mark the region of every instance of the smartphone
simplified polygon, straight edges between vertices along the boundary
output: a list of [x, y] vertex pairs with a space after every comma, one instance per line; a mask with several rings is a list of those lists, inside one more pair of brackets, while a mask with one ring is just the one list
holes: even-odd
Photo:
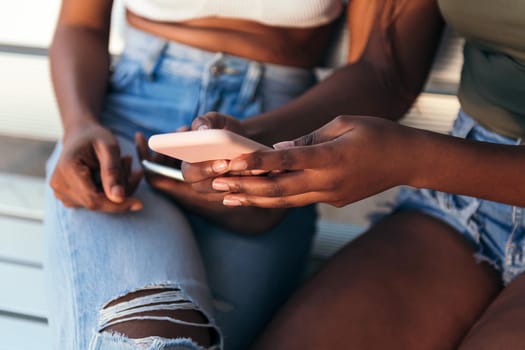
[[146, 170], [168, 177], [180, 181], [184, 181], [183, 175], [180, 169], [164, 165], [146, 160], [142, 160], [142, 165]]
[[202, 130], [152, 135], [148, 142], [150, 148], [159, 153], [191, 163], [222, 159], [230, 160], [246, 153], [251, 153], [260, 150], [271, 150], [271, 148], [233, 132], [221, 129], [208, 129]]

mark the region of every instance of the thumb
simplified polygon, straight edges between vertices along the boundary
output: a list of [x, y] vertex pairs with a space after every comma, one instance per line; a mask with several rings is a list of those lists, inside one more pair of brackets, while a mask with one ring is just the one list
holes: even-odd
[[225, 122], [224, 117], [222, 114], [215, 112], [208, 112], [203, 115], [198, 117], [192, 122], [191, 129], [193, 130], [216, 129], [223, 129]]
[[304, 146], [310, 146], [330, 141], [338, 137], [352, 129], [353, 127], [349, 118], [347, 117], [338, 117], [320, 128], [310, 133], [290, 141], [285, 141], [274, 144], [273, 147], [275, 150]]
[[124, 201], [125, 197], [125, 189], [123, 184], [121, 164], [120, 154], [120, 150], [119, 146], [115, 140], [107, 141], [98, 140], [94, 145], [94, 151], [99, 161], [102, 186], [106, 197], [113, 202], [120, 203]]

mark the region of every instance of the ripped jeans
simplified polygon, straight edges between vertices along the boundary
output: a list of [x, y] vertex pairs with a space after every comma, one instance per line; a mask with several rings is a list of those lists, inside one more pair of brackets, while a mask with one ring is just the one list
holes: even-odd
[[[121, 332], [108, 332], [106, 328], [147, 321], [208, 328], [216, 333], [212, 348], [246, 349], [278, 308], [288, 297], [302, 277], [315, 230], [316, 213], [314, 206], [292, 209], [278, 225], [263, 234], [247, 235], [227, 230], [211, 223], [199, 216], [186, 214], [172, 201], [154, 191], [143, 181], [135, 194], [145, 203], [143, 211], [116, 215], [63, 207], [47, 186], [44, 226], [47, 256], [45, 263], [50, 300], [49, 323], [53, 333], [54, 349], [80, 350], [163, 349], [202, 349], [191, 337], [170, 338], [154, 335], [132, 339]], [[134, 168], [138, 167], [133, 141], [134, 132], [140, 131], [147, 135], [172, 131], [183, 125], [189, 125], [196, 116], [211, 110], [245, 118], [279, 107], [308, 90], [316, 81], [312, 72], [308, 70], [265, 64], [219, 53], [211, 53], [172, 42], [129, 28], [126, 39], [126, 47], [113, 71], [100, 122], [118, 135], [122, 153], [134, 156]], [[203, 320], [191, 322], [172, 316], [174, 311], [195, 311], [203, 315]], [[59, 143], [47, 164], [48, 179], [52, 173], [62, 148]], [[120, 301], [121, 297], [135, 295], [130, 300]], [[137, 297], [136, 292], [148, 292]]]
[[[525, 208], [513, 206], [467, 196], [451, 194], [427, 189], [416, 190], [408, 188], [403, 188], [398, 195], [396, 210], [415, 210], [423, 212], [439, 219], [449, 224], [473, 245], [476, 250], [475, 258], [481, 261], [486, 261], [499, 271], [504, 284], [508, 284], [525, 270]], [[480, 125], [461, 109], [452, 131], [453, 136], [485, 142], [513, 145], [521, 144], [522, 140], [509, 138], [490, 131]]]

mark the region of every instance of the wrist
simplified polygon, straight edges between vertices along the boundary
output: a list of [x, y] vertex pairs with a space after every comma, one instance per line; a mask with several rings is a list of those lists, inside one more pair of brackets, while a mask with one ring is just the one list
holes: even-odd
[[404, 157], [405, 163], [403, 167], [405, 170], [402, 176], [400, 185], [405, 185], [417, 188], [425, 188], [427, 184], [426, 178], [429, 170], [434, 171], [431, 158], [432, 150], [431, 139], [433, 138], [430, 132], [418, 129], [406, 127], [408, 130], [407, 135], [405, 138], [405, 146], [402, 148], [407, 151]]
[[100, 122], [97, 117], [89, 114], [86, 114], [81, 117], [76, 118], [68, 121], [64, 121], [63, 125], [64, 131], [64, 135], [73, 134], [79, 131], [84, 130], [93, 126], [100, 126]]
[[74, 135], [85, 132], [93, 127], [100, 127], [101, 125], [97, 118], [90, 116], [79, 118], [75, 120], [68, 123], [64, 123], [63, 128], [63, 142], [69, 138]]

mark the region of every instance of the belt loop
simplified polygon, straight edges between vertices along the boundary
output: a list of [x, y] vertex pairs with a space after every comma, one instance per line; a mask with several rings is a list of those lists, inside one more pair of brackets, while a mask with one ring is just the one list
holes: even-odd
[[463, 109], [461, 109], [458, 117], [455, 122], [452, 130], [451, 135], [462, 138], [466, 138], [469, 134], [471, 130], [475, 127], [476, 123]]
[[223, 60], [224, 54], [218, 51], [205, 65], [201, 79], [201, 88], [199, 98], [199, 106], [197, 112], [197, 116], [202, 115], [211, 110], [215, 110], [216, 99], [209, 96], [209, 92], [212, 87], [210, 85], [212, 81], [213, 76], [215, 73], [213, 68]]
[[142, 68], [145, 75], [151, 79], [152, 79], [158, 65], [158, 64], [168, 45], [168, 41], [159, 37], [155, 37], [148, 46], [145, 53], [142, 64]]
[[258, 62], [252, 61], [249, 64], [244, 80], [240, 89], [239, 96], [239, 100], [238, 107], [242, 109], [251, 102], [256, 93], [258, 87], [264, 72], [264, 65]]

